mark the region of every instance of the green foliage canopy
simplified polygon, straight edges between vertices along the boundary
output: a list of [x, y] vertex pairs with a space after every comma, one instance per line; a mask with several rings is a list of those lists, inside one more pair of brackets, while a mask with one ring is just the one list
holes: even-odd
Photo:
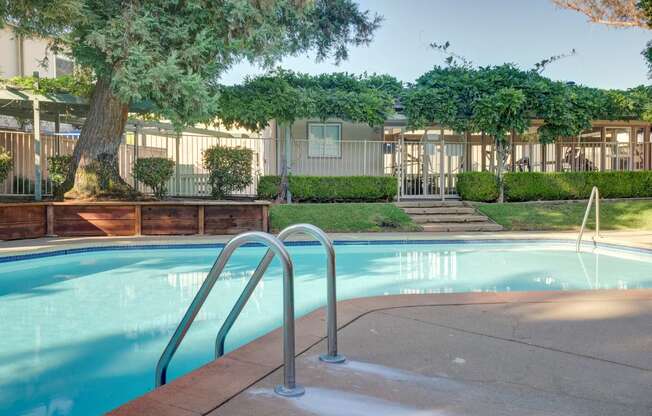
[[574, 136], [591, 126], [591, 120], [602, 119], [624, 120], [631, 119], [652, 120], [652, 87], [641, 86], [627, 90], [604, 90], [551, 80], [541, 75], [535, 70], [523, 70], [511, 64], [474, 68], [470, 66], [454, 65], [446, 67], [437, 67], [421, 76], [414, 84], [408, 86], [401, 97], [412, 128], [422, 128], [437, 124], [458, 132], [483, 131], [492, 135], [497, 134], [500, 141], [505, 133], [513, 129], [521, 133], [528, 128], [531, 120], [538, 119], [544, 121], [538, 132], [541, 142], [551, 142], [559, 137]]
[[248, 79], [241, 85], [222, 87], [218, 108], [218, 117], [226, 126], [239, 125], [254, 130], [263, 129], [271, 119], [290, 124], [300, 118], [316, 117], [321, 119], [339, 118], [354, 122], [366, 123], [372, 126], [382, 125], [392, 110], [396, 99], [402, 91], [402, 84], [393, 77], [386, 75], [356, 75], [345, 73], [321, 74], [315, 76], [278, 69], [264, 75]]
[[190, 1], [164, 0], [133, 2], [117, 0], [24, 0], [0, 2], [0, 26], [5, 21], [10, 22], [18, 33], [54, 38], [52, 49], [71, 55], [77, 64], [93, 71], [97, 78], [109, 80], [113, 91], [123, 103], [152, 102], [158, 114], [180, 125], [212, 120], [217, 110], [219, 76], [236, 63], [243, 60], [268, 66], [285, 56], [314, 49], [318, 60], [333, 56], [336, 61], [346, 59], [348, 46], [368, 44], [383, 18], [360, 9], [353, 0], [283, 0], [261, 1], [224, 0], [219, 2], [206, 0]]

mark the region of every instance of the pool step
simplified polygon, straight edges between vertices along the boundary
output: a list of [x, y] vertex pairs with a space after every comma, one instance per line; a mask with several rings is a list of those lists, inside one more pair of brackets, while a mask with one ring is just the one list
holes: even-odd
[[456, 215], [452, 214], [450, 215], [415, 215], [411, 216], [413, 220], [417, 223], [421, 224], [434, 223], [462, 223], [481, 222], [485, 222], [488, 218], [482, 215], [460, 214]]
[[397, 202], [396, 205], [401, 208], [423, 208], [446, 207], [464, 207], [466, 206], [464, 202], [456, 200], [450, 201], [405, 201]]
[[401, 208], [409, 215], [432, 215], [455, 214], [475, 214], [475, 209], [471, 207], [461, 206], [453, 206], [449, 207], [417, 207]]
[[423, 231], [430, 232], [489, 232], [500, 231], [504, 228], [498, 224], [491, 222], [477, 222], [473, 223], [435, 223], [421, 224]]
[[396, 205], [412, 218], [414, 222], [420, 225], [423, 231], [430, 232], [493, 232], [503, 230], [502, 226], [493, 222], [487, 217], [479, 212], [471, 205], [463, 201], [408, 201], [396, 203]]

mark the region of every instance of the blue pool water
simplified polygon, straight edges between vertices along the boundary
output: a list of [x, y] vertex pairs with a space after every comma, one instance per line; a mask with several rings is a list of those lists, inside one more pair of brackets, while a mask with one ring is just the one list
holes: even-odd
[[[0, 263], [0, 415], [99, 415], [153, 388], [155, 363], [218, 253], [219, 248], [168, 248], [119, 251], [98, 251]], [[606, 249], [576, 254], [573, 245], [552, 243], [493, 243], [454, 244], [336, 244], [339, 299], [378, 295], [483, 291], [511, 291], [652, 288], [652, 254]], [[171, 379], [211, 360], [216, 332], [264, 252], [259, 246], [238, 249], [226, 271], [225, 278], [218, 282], [170, 366]], [[281, 321], [281, 270], [275, 259], [227, 340], [227, 349], [232, 349], [277, 327]], [[303, 315], [325, 303], [325, 267], [322, 247], [305, 245], [289, 247], [295, 263], [297, 315]]]

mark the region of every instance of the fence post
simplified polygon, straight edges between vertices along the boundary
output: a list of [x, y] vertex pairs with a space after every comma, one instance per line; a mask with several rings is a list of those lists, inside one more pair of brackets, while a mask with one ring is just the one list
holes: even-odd
[[180, 134], [176, 132], [175, 141], [175, 147], [176, 145], [175, 154], [175, 192], [176, 196], [180, 196]]
[[606, 169], [606, 127], [602, 126], [600, 130], [601, 137], [601, 141], [600, 170], [604, 172]]
[[439, 162], [440, 164], [439, 168], [440, 172], [440, 186], [441, 200], [445, 202], [445, 197], [446, 193], [445, 189], [446, 185], [445, 170], [445, 150], [446, 152], [445, 145], [445, 133], [444, 129], [440, 129], [440, 158]]
[[34, 199], [39, 202], [42, 198], [41, 179], [42, 178], [41, 165], [41, 149], [40, 126], [40, 107], [38, 98], [34, 98], [33, 103], [33, 124], [34, 146], [34, 164], [35, 168], [34, 187]]
[[[135, 129], [134, 134], [134, 156], [133, 161], [134, 159], [134, 166], [137, 161], [139, 156], [138, 151], [138, 143], [139, 139], [142, 129], [142, 125], [141, 121], [136, 121]], [[137, 176], [134, 175], [134, 187], [138, 192], [139, 185]]]
[[[291, 173], [292, 143], [291, 136], [291, 132], [292, 124], [286, 124], [285, 129], [285, 166], [284, 168], [289, 181], [289, 176]], [[286, 191], [287, 203], [290, 204], [292, 203], [291, 191], [288, 182], [288, 186]]]
[[637, 129], [633, 125], [630, 129], [630, 171], [634, 171], [637, 170], [635, 160], [636, 152], [638, 148], [637, 133]]
[[366, 175], [367, 173], [367, 140], [364, 140], [363, 162], [363, 175]]

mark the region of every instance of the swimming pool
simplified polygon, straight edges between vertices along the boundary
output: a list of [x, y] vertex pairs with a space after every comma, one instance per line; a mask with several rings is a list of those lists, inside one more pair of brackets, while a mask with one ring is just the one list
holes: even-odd
[[[205, 245], [149, 249], [72, 251], [58, 255], [0, 262], [0, 415], [94, 415], [107, 411], [152, 389], [156, 361], [216, 257], [219, 248]], [[573, 243], [520, 241], [515, 242], [336, 242], [339, 299], [380, 295], [485, 291], [512, 291], [652, 288], [652, 253], [603, 247], [593, 252], [575, 253]], [[216, 285], [170, 365], [170, 380], [212, 359], [214, 338], [218, 329], [264, 252], [263, 247], [243, 247], [233, 256], [224, 276]], [[232, 331], [225, 346], [230, 350], [271, 330], [281, 323], [281, 273], [279, 264], [275, 259]], [[325, 303], [325, 263], [322, 246], [301, 244], [289, 248], [295, 264], [297, 315], [303, 315]]]

